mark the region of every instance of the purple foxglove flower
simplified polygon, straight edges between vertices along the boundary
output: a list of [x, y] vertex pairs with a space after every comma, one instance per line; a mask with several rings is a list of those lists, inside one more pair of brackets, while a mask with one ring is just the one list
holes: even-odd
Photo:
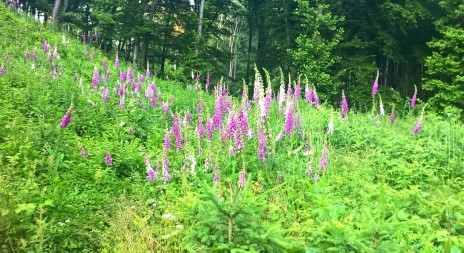
[[6, 73], [6, 71], [4, 67], [2, 66], [0, 69], [0, 73], [1, 75], [5, 75]]
[[168, 133], [166, 129], [166, 132], [164, 138], [164, 143], [163, 150], [166, 151], [170, 149], [170, 138]]
[[305, 170], [306, 175], [309, 177], [311, 177], [311, 175], [313, 168], [312, 170], [312, 166], [310, 163], [309, 167]]
[[87, 38], [86, 33], [83, 33], [83, 42], [86, 42]]
[[47, 55], [47, 61], [51, 61], [52, 59], [52, 57], [50, 53]]
[[238, 125], [236, 120], [232, 112], [231, 114], [229, 114], [228, 124], [226, 130], [226, 138], [230, 139], [231, 138], [236, 135], [238, 129]]
[[111, 155], [108, 151], [105, 156], [105, 162], [107, 165], [111, 165], [113, 164], [113, 160]]
[[183, 146], [182, 145], [183, 139], [180, 131], [180, 127], [178, 123], [176, 122], [174, 122], [171, 129], [171, 134], [175, 136], [176, 147], [178, 150], [182, 150]]
[[156, 102], [156, 97], [152, 96], [154, 97], [149, 98], [151, 99], [151, 105], [153, 108], [156, 107], [157, 103]]
[[246, 135], [248, 132], [249, 128], [249, 124], [247, 116], [243, 107], [239, 112], [238, 119], [240, 126], [240, 130], [242, 134], [242, 135]]
[[213, 126], [215, 130], [222, 129], [222, 122], [224, 102], [223, 98], [222, 93], [218, 92], [217, 98], [216, 99], [216, 103], [214, 109], [214, 113], [212, 118], [213, 120]]
[[144, 77], [141, 75], [138, 76], [137, 88], [140, 92], [143, 88], [142, 85], [143, 80], [144, 82]]
[[197, 130], [199, 139], [202, 139], [203, 138], [205, 133], [204, 130], [203, 124], [202, 122], [202, 118], [200, 118], [202, 117], [198, 118], [197, 123]]
[[55, 66], [52, 62], [51, 67], [51, 71], [55, 71]]
[[133, 73], [131, 68], [129, 66], [127, 73], [127, 78], [129, 81], [133, 81]]
[[92, 49], [92, 54], [91, 52], [92, 58], [95, 54], [95, 51], [96, 50]]
[[145, 73], [145, 77], [148, 81], [148, 78], [150, 78], [151, 74], [148, 66], [147, 64], [146, 75]]
[[69, 108], [66, 113], [64, 117], [62, 119], [61, 123], [59, 125], [60, 128], [66, 128], [69, 124], [71, 120], [72, 112], [72, 107], [69, 107]]
[[92, 80], [92, 84], [93, 88], [96, 88], [97, 86], [100, 82], [100, 75], [98, 70], [95, 66], [93, 77]]
[[164, 178], [164, 183], [166, 183], [171, 179], [171, 175], [169, 173], [169, 162], [165, 153], [163, 156], [163, 169], [162, 173]]
[[120, 81], [121, 83], [127, 80], [127, 76], [126, 72], [122, 71], [120, 73]]
[[28, 59], [30, 58], [30, 54], [29, 50], [26, 50], [25, 54], [25, 58]]
[[123, 86], [120, 82], [118, 94], [120, 97], [123, 97], [125, 93], [125, 91], [124, 84]]
[[262, 134], [260, 129], [258, 129], [258, 159], [264, 162], [265, 160], [265, 153], [267, 150], [266, 140], [267, 138], [266, 136]]
[[199, 84], [200, 74], [197, 74], [195, 80], [196, 80], [195, 84], [195, 88], [198, 89], [200, 88], [200, 82]]
[[102, 69], [106, 69], [107, 68], [107, 64], [105, 60], [103, 60], [102, 63]]
[[189, 111], [188, 111], [186, 115], [186, 119], [188, 122], [192, 120], [192, 117]]
[[289, 82], [287, 92], [287, 98], [290, 98], [293, 94], [292, 87], [291, 89], [291, 85]]
[[220, 179], [220, 171], [218, 170], [216, 170], [214, 174], [213, 181], [213, 183], [219, 183]]
[[422, 123], [423, 117], [422, 114], [419, 120], [415, 126], [413, 130], [413, 134], [417, 134], [420, 130]]
[[324, 151], [320, 160], [320, 169], [325, 169], [327, 166], [328, 165], [327, 160], [327, 152], [325, 147], [324, 150]]
[[102, 97], [105, 103], [109, 102], [108, 101], [108, 89], [104, 88], [102, 90]]
[[203, 99], [200, 95], [199, 101], [196, 108], [196, 113], [200, 116], [204, 115], [203, 114], [203, 110], [204, 104]]
[[301, 90], [300, 81], [298, 81], [296, 87], [295, 86], [294, 97], [294, 101], [295, 105], [297, 103], [299, 98], [301, 95]]
[[156, 181], [157, 177], [157, 174], [149, 164], [147, 167], [147, 180], [149, 183], [153, 181]]
[[234, 148], [235, 147], [231, 146], [229, 148], [229, 155], [230, 157], [234, 156]]
[[133, 129], [134, 128], [130, 127], [128, 132], [129, 132], [130, 135], [134, 134], [133, 133]]
[[319, 102], [320, 101], [318, 96], [317, 95], [315, 88], [313, 91], [313, 97], [315, 105], [316, 108], [318, 109], [320, 105]]
[[287, 113], [285, 123], [285, 131], [288, 136], [292, 135], [291, 134], [292, 129], [294, 124], [294, 110], [291, 106]]
[[79, 148], [81, 152], [81, 154], [84, 159], [87, 158], [87, 153], [83, 146], [80, 146]]
[[311, 91], [306, 83], [305, 90], [305, 99], [308, 104], [311, 104], [313, 99], [312, 89]]
[[342, 97], [341, 106], [342, 108], [341, 113], [341, 117], [344, 118], [345, 118], [348, 112], [348, 104], [346, 100], [346, 98], [343, 90], [342, 92]]
[[240, 188], [244, 188], [244, 187], [246, 180], [246, 171], [244, 170], [242, 170], [239, 177], [239, 186]]
[[212, 135], [213, 123], [212, 119], [208, 120], [207, 119], [206, 126], [207, 136], [208, 140], [211, 140], [212, 139]]
[[411, 100], [411, 101], [410, 107], [411, 109], [415, 107], [416, 103], [417, 95], [417, 89], [416, 85], [414, 85], [415, 89], [413, 96]]
[[319, 177], [317, 173], [315, 173], [314, 177], [314, 181], [317, 183], [319, 181]]
[[119, 101], [118, 108], [120, 109], [124, 107], [125, 103], [125, 96], [121, 96], [123, 97], [120, 97], [120, 103]]
[[377, 94], [378, 90], [378, 85], [379, 71], [377, 71], [377, 75], [372, 88], [372, 94], [373, 96]]
[[389, 117], [391, 124], [393, 124], [395, 120], [394, 109], [393, 107], [391, 113]]
[[109, 79], [111, 74], [109, 68], [106, 73], [106, 81], [108, 82]]
[[116, 55], [116, 58], [114, 64], [114, 68], [117, 70], [119, 68], [119, 64], [118, 55]]

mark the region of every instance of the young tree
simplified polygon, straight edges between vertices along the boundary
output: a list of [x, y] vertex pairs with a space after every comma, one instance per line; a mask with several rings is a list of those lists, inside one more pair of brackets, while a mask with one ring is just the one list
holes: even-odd
[[340, 61], [340, 57], [334, 53], [342, 38], [343, 30], [339, 25], [343, 18], [332, 14], [329, 10], [329, 5], [323, 4], [323, 0], [297, 0], [298, 4], [297, 13], [301, 18], [301, 32], [296, 41], [297, 47], [292, 53], [295, 63], [307, 76], [310, 83], [323, 90], [321, 94], [325, 93], [332, 96], [337, 94], [340, 83], [338, 79], [340, 71], [333, 68], [336, 63]]
[[431, 56], [427, 57], [426, 62], [427, 71], [424, 88], [432, 93], [432, 97], [428, 100], [434, 107], [449, 113], [457, 114], [464, 117], [464, 48], [464, 4], [459, 1], [449, 1], [447, 2], [441, 2], [441, 6], [450, 14], [437, 22], [437, 27], [442, 37], [435, 39], [428, 44], [434, 51]]

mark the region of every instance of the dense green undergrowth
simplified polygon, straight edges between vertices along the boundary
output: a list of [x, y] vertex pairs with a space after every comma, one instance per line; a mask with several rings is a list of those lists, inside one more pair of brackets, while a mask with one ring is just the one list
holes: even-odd
[[[377, 106], [368, 115], [349, 111], [347, 117], [341, 119], [339, 110], [323, 105], [317, 108], [302, 97], [296, 100], [289, 94], [281, 106], [293, 108], [296, 124], [286, 133], [288, 114], [273, 99], [267, 112], [262, 111], [263, 96], [267, 94], [257, 72], [255, 97], [241, 99], [229, 96], [222, 85], [212, 85], [208, 92], [180, 87], [195, 87], [195, 79], [189, 84], [162, 81], [133, 69], [134, 85], [119, 76], [131, 67], [122, 61], [116, 70], [113, 57], [109, 58], [91, 46], [78, 42], [67, 35], [17, 17], [0, 6], [0, 66], [6, 73], [0, 75], [0, 228], [0, 252], [7, 252], [230, 252], [464, 252], [464, 181], [463, 176], [464, 150], [464, 126], [458, 120], [436, 116], [426, 108], [420, 131], [416, 134], [411, 133], [421, 114], [422, 104], [397, 114], [394, 123], [378, 113]], [[240, 111], [246, 112], [250, 132], [241, 132], [242, 124], [228, 133], [232, 119], [239, 119]], [[214, 130], [208, 140], [207, 124], [214, 124], [214, 116], [220, 114], [224, 127]], [[69, 125], [60, 128], [61, 120], [70, 107], [72, 111]], [[142, 89], [135, 88], [139, 74], [143, 76]], [[205, 127], [205, 136], [199, 137], [199, 123]], [[96, 69], [101, 80], [93, 87]], [[147, 171], [157, 178], [147, 183]], [[329, 134], [326, 127], [333, 122], [333, 134]], [[156, 85], [157, 91], [150, 95], [151, 84]], [[398, 100], [398, 108], [409, 102]], [[182, 140], [178, 140], [176, 131], [181, 132]], [[166, 148], [166, 136], [170, 141], [170, 147]], [[296, 82], [292, 82], [291, 90], [297, 88]], [[236, 149], [237, 138], [242, 146]], [[104, 101], [106, 89], [108, 101]], [[349, 98], [354, 104], [357, 98]]]

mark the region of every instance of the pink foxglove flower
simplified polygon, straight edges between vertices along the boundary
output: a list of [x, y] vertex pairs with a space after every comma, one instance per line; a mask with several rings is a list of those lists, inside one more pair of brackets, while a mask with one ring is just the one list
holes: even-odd
[[301, 94], [301, 90], [300, 81], [298, 81], [296, 87], [295, 86], [294, 97], [294, 101], [295, 105], [297, 103], [299, 98]]
[[83, 158], [87, 158], [87, 153], [83, 146], [80, 146], [79, 148], [81, 152], [81, 154]]
[[111, 155], [108, 151], [105, 156], [105, 163], [108, 165], [112, 165], [113, 161], [113, 160]]
[[294, 125], [294, 110], [293, 106], [291, 106], [287, 113], [285, 123], [285, 131], [288, 136], [292, 135], [291, 134], [292, 129]]
[[417, 134], [419, 132], [422, 125], [422, 119], [423, 121], [422, 115], [419, 119], [419, 120], [416, 124], [413, 130], [413, 134]]
[[313, 89], [313, 98], [315, 105], [316, 108], [318, 109], [320, 105], [320, 102], [319, 104], [320, 100], [319, 97], [318, 97], [315, 89]]
[[169, 162], [165, 153], [163, 156], [163, 169], [162, 173], [164, 178], [164, 183], [168, 182], [171, 178], [171, 175], [169, 173]]
[[239, 177], [239, 186], [240, 188], [244, 188], [244, 187], [246, 180], [246, 171], [244, 170], [242, 170]]
[[219, 183], [220, 179], [220, 171], [218, 170], [216, 170], [214, 174], [213, 181], [213, 183]]
[[348, 104], [346, 100], [346, 98], [344, 92], [345, 91], [342, 91], [342, 95], [341, 108], [341, 117], [344, 118], [345, 118], [348, 112]]
[[25, 54], [25, 58], [28, 59], [30, 58], [30, 54], [29, 50], [26, 50]]
[[327, 166], [328, 165], [327, 160], [327, 151], [325, 147], [324, 150], [324, 151], [320, 160], [320, 169], [325, 169]]
[[[150, 162], [146, 157], [144, 160], [147, 170], [146, 169], [147, 175], [147, 181], [149, 182], [156, 181], [157, 177], [157, 174], [153, 169]], [[160, 165], [158, 164], [157, 164], [158, 166]]]
[[309, 164], [308, 168], [305, 170], [306, 175], [309, 177], [311, 177], [311, 174], [313, 169], [312, 168], [312, 164]]
[[117, 54], [115, 60], [114, 64], [114, 68], [117, 70], [119, 67], [119, 61], [118, 56]]
[[1, 75], [5, 75], [6, 73], [5, 68], [2, 66], [0, 69], [0, 73]]
[[423, 118], [425, 109], [425, 105], [422, 109], [421, 115], [413, 130], [413, 134], [417, 134], [419, 132], [422, 125]]
[[174, 122], [171, 129], [171, 134], [175, 137], [176, 147], [178, 150], [182, 150], [183, 146], [182, 145], [183, 139], [180, 131], [180, 127], [178, 123], [176, 122]]
[[93, 88], [96, 88], [97, 86], [100, 82], [100, 75], [98, 70], [95, 66], [94, 71], [94, 72], [92, 80], [92, 84]]
[[376, 93], [378, 92], [378, 85], [379, 71], [377, 71], [377, 75], [372, 88], [372, 94], [373, 96], [377, 94]]
[[262, 161], [263, 163], [265, 160], [265, 152], [266, 152], [268, 148], [266, 144], [267, 137], [264, 135], [260, 129], [258, 129], [258, 159]]
[[197, 121], [197, 131], [199, 139], [202, 139], [203, 138], [205, 133], [202, 121], [202, 119], [200, 116]]
[[166, 151], [170, 149], [170, 138], [167, 130], [166, 130], [164, 138], [164, 143], [163, 150]]
[[107, 103], [108, 101], [108, 89], [104, 88], [102, 88], [102, 97], [104, 102]]
[[315, 173], [314, 177], [314, 181], [317, 183], [319, 181], [319, 177], [317, 173]]
[[62, 119], [61, 123], [59, 125], [60, 128], [66, 128], [69, 124], [71, 120], [72, 112], [72, 107], [70, 107], [67, 111], [65, 115]]
[[395, 119], [394, 108], [392, 108], [391, 115], [390, 113], [389, 119], [392, 125], [394, 123]]
[[416, 85], [414, 85], [415, 89], [413, 96], [411, 100], [410, 107], [411, 109], [415, 107], [416, 103], [417, 95], [417, 89]]

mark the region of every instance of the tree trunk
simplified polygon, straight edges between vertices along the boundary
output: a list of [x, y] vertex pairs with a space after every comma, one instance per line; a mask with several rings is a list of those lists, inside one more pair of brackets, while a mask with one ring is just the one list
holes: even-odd
[[200, 4], [199, 15], [198, 35], [198, 42], [196, 50], [196, 56], [198, 56], [199, 48], [200, 45], [199, 44], [201, 41], [202, 32], [203, 18], [204, 6], [205, 0], [201, 0]]
[[55, 0], [52, 16], [52, 23], [56, 23], [58, 18], [59, 8], [60, 4], [60, 0]]
[[138, 53], [139, 41], [139, 37], [137, 36], [134, 41], [133, 57], [132, 61], [134, 66], [137, 66], [137, 59]]
[[68, 0], [63, 0], [62, 13], [65, 13], [67, 8], [68, 2]]
[[145, 36], [143, 42], [142, 51], [142, 55], [141, 66], [144, 67], [146, 66], [147, 62], [147, 55], [148, 41], [147, 36]]

